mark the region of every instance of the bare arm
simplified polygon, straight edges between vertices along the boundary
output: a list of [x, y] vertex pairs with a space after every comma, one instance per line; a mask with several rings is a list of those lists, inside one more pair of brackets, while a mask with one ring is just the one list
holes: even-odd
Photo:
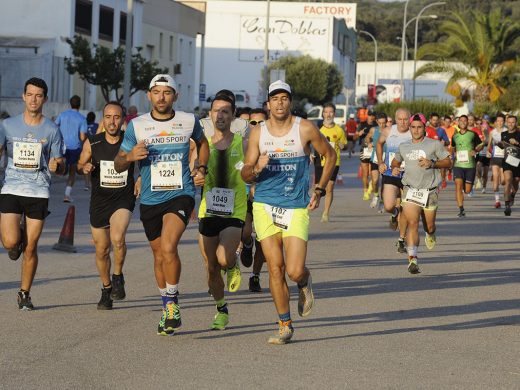
[[380, 173], [384, 173], [386, 171], [387, 167], [384, 161], [383, 156], [383, 148], [387, 138], [389, 132], [390, 131], [385, 129], [381, 134], [376, 145], [376, 154]]
[[94, 168], [94, 167], [90, 162], [92, 155], [91, 145], [89, 140], [88, 139], [84, 142], [81, 154], [77, 164], [77, 173], [80, 174], [87, 174], [91, 172]]
[[252, 129], [250, 133], [244, 160], [244, 166], [242, 167], [241, 174], [243, 180], [248, 183], [253, 183], [260, 173], [265, 167], [269, 160], [266, 154], [258, 166], [260, 156], [259, 143], [260, 131], [260, 127], [255, 127], [257, 128]]
[[202, 167], [207, 168], [207, 164], [209, 159], [209, 144], [203, 132], [199, 140], [194, 140], [197, 146], [198, 154], [199, 166], [200, 167], [192, 171], [192, 177], [194, 177], [194, 183], [196, 186], [200, 186], [204, 185], [206, 171], [205, 169], [201, 169]]
[[114, 161], [114, 169], [119, 173], [123, 172], [129, 169], [132, 162], [138, 161], [143, 159], [148, 156], [148, 150], [143, 140], [142, 140], [134, 146], [131, 151], [127, 153], [122, 149], [120, 149]]

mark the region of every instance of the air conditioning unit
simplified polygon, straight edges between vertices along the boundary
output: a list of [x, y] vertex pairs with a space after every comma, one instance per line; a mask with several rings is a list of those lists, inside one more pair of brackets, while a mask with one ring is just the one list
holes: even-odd
[[181, 74], [181, 63], [178, 63], [174, 65], [173, 72], [175, 75], [180, 74]]

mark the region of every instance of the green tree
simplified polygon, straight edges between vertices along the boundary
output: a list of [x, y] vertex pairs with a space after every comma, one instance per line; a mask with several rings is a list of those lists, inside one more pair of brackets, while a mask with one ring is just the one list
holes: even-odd
[[516, 53], [511, 47], [520, 35], [520, 24], [510, 18], [504, 18], [500, 9], [496, 8], [486, 14], [475, 10], [465, 14], [455, 13], [441, 25], [440, 29], [445, 35], [445, 39], [435, 43], [426, 44], [419, 49], [418, 58], [434, 58], [434, 62], [425, 65], [416, 71], [415, 77], [429, 73], [443, 73], [449, 75], [446, 91], [460, 100], [466, 94], [469, 86], [474, 87], [473, 99], [477, 105], [489, 102], [496, 102], [505, 91], [504, 80], [518, 69]]
[[[114, 50], [98, 45], [94, 45], [94, 52], [92, 52], [89, 42], [82, 36], [77, 35], [72, 39], [67, 39], [67, 43], [71, 46], [72, 52], [72, 58], [65, 58], [66, 69], [71, 74], [78, 74], [81, 79], [89, 83], [100, 87], [102, 95], [107, 103], [110, 99], [110, 92], [115, 91], [117, 101], [122, 102], [124, 97], [121, 90], [123, 86], [124, 74], [125, 48], [119, 47]], [[168, 73], [168, 69], [157, 67], [157, 61], [151, 62], [147, 60], [140, 54], [141, 48], [137, 48], [137, 53], [132, 54], [131, 69], [131, 80], [130, 97], [139, 91], [147, 90], [150, 81], [156, 74], [163, 73]]]
[[331, 100], [342, 91], [343, 85], [343, 76], [339, 71], [335, 64], [331, 64], [323, 60], [313, 58], [308, 55], [303, 56], [289, 56], [283, 57], [274, 62], [269, 65], [269, 71], [273, 69], [284, 69], [286, 82], [291, 85], [294, 99], [297, 105], [303, 101], [307, 101], [313, 104], [322, 104]]

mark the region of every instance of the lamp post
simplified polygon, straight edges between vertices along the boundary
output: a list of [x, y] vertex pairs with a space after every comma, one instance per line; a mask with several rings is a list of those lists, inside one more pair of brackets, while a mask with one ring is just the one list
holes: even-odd
[[404, 61], [405, 39], [405, 35], [407, 23], [407, 10], [408, 4], [410, 0], [406, 0], [405, 6], [404, 8], [403, 27], [401, 41], [401, 57], [400, 78], [400, 101], [404, 100], [403, 99], [403, 87], [404, 65]]
[[127, 0], [127, 11], [126, 26], [125, 49], [124, 76], [123, 87], [123, 104], [126, 110], [128, 108], [130, 103], [131, 63], [132, 56], [133, 36], [133, 0]]
[[[414, 57], [413, 76], [414, 74], [413, 81], [413, 91], [412, 100], [415, 100], [416, 88], [416, 81], [415, 77], [417, 60], [417, 56], [418, 36], [418, 29], [419, 21], [423, 12], [427, 9], [433, 6], [443, 5], [447, 3], [445, 2], [437, 2], [430, 4], [422, 8], [417, 17], [416, 22], [415, 29], [414, 52]], [[429, 16], [432, 17], [436, 15], [434, 15]]]
[[264, 57], [264, 66], [265, 84], [264, 88], [266, 100], [268, 100], [268, 90], [270, 82], [269, 77], [268, 71], [269, 59], [269, 30], [270, 8], [270, 0], [267, 0], [266, 21], [265, 34]]
[[368, 35], [373, 41], [375, 46], [374, 55], [374, 86], [378, 85], [377, 84], [377, 70], [378, 50], [377, 41], [375, 38], [372, 34], [366, 31], [360, 30], [359, 33], [362, 34]]

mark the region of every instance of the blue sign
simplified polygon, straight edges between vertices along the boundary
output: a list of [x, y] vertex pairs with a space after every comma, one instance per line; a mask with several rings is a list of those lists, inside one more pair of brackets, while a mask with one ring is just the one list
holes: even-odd
[[200, 85], [199, 83], [199, 101], [204, 101], [206, 98], [206, 84], [201, 83]]

